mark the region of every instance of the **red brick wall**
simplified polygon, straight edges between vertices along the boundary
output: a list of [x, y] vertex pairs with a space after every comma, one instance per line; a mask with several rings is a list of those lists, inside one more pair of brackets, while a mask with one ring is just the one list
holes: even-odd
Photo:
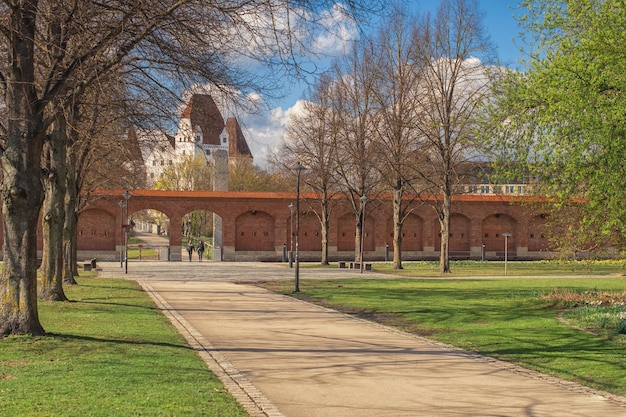
[[[170, 218], [170, 244], [172, 248], [180, 247], [182, 235], [180, 225], [184, 215], [195, 210], [212, 211], [222, 217], [225, 260], [236, 260], [240, 253], [250, 260], [250, 252], [263, 252], [263, 259], [281, 259], [283, 244], [290, 248], [290, 215], [289, 204], [295, 201], [295, 193], [195, 192], [180, 192], [145, 190], [134, 190], [128, 202], [129, 214], [145, 209], [156, 209]], [[522, 201], [511, 198], [488, 196], [462, 196], [454, 199], [450, 235], [450, 250], [467, 256], [480, 257], [481, 244], [485, 243], [487, 251], [494, 253], [504, 251], [504, 232], [513, 233], [508, 240], [509, 251], [513, 256], [519, 248], [521, 254], [532, 252], [529, 256], [540, 256], [547, 248], [547, 235], [543, 229], [546, 222], [539, 212], [532, 214]], [[122, 214], [118, 204], [124, 190], [96, 192], [96, 197], [82, 213], [79, 222], [78, 249], [85, 251], [114, 252], [121, 239]], [[436, 256], [440, 244], [439, 223], [434, 211], [428, 205], [416, 204], [403, 229], [403, 250], [416, 259]], [[386, 244], [392, 250], [393, 221], [388, 200], [368, 205], [364, 234], [365, 251], [369, 259], [383, 257]], [[332, 257], [340, 256], [335, 251], [344, 253], [354, 251], [356, 218], [347, 204], [339, 204], [334, 210], [330, 220], [329, 243]], [[300, 250], [306, 253], [304, 258], [319, 259], [318, 253], [321, 248], [321, 229], [316, 215], [311, 211], [315, 209], [314, 195], [304, 194], [307, 201], [306, 208], [301, 212], [299, 242]], [[296, 217], [294, 212], [294, 232]]]
[[244, 213], [236, 218], [235, 229], [236, 238], [235, 250], [240, 251], [274, 251], [274, 219], [268, 214], [264, 212], [255, 210]]
[[120, 240], [116, 240], [116, 235], [121, 239], [118, 229], [121, 229], [121, 223], [116, 223], [116, 218], [106, 211], [99, 209], [87, 209], [79, 216], [78, 228], [77, 247], [82, 250], [98, 250], [102, 249], [109, 250], [114, 250], [117, 241], [120, 245]]

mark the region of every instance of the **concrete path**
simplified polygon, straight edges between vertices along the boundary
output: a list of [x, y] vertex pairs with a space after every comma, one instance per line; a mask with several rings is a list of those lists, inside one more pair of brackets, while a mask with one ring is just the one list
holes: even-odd
[[[609, 395], [499, 361], [486, 358], [445, 345], [351, 317], [337, 312], [268, 292], [249, 283], [256, 280], [293, 278], [293, 270], [281, 265], [257, 263], [179, 262], [130, 262], [128, 278], [138, 280], [192, 345], [253, 417], [297, 417], [534, 416], [558, 417], [587, 416], [626, 416], [626, 398]], [[301, 268], [301, 279], [360, 276], [357, 271]], [[125, 276], [118, 263], [99, 264], [102, 276]], [[386, 276], [365, 272], [366, 277]]]

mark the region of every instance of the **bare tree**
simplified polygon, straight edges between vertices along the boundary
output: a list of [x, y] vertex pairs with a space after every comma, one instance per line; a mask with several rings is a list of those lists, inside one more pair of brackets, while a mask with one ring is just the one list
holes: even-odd
[[364, 209], [367, 201], [375, 198], [378, 193], [380, 178], [373, 162], [378, 154], [377, 149], [379, 143], [375, 125], [378, 111], [375, 94], [378, 66], [376, 50], [374, 45], [370, 40], [364, 39], [354, 44], [350, 54], [334, 66], [336, 85], [333, 103], [337, 116], [338, 133], [333, 136], [337, 159], [337, 171], [341, 179], [341, 186], [355, 216], [355, 261], [361, 262], [365, 215]]
[[[144, 179], [143, 164], [137, 161], [137, 150], [129, 146], [129, 142], [126, 138], [127, 119], [131, 113], [124, 107], [120, 107], [120, 89], [109, 83], [106, 94], [99, 88], [91, 88], [75, 99], [65, 112], [68, 116], [66, 145], [66, 179], [65, 194], [59, 197], [64, 200], [65, 212], [62, 243], [55, 241], [63, 246], [63, 283], [76, 284], [74, 277], [78, 275], [77, 266], [77, 250], [76, 246], [77, 226], [80, 214], [92, 196], [92, 191], [97, 188], [112, 189], [125, 189], [141, 187]], [[47, 199], [54, 199], [60, 196], [45, 194]], [[44, 246], [44, 258], [48, 249]]]
[[339, 200], [336, 195], [340, 192], [338, 185], [336, 145], [338, 129], [336, 109], [332, 106], [334, 83], [328, 75], [323, 75], [318, 81], [308, 99], [302, 101], [302, 107], [301, 112], [293, 115], [288, 122], [286, 135], [283, 145], [276, 163], [291, 171], [298, 161], [308, 169], [302, 178], [307, 188], [316, 194], [315, 201], [308, 201], [309, 206], [318, 218], [321, 228], [321, 241], [322, 247], [321, 264], [328, 265], [328, 250], [329, 220], [333, 209]]
[[419, 166], [422, 155], [419, 131], [415, 127], [421, 120], [418, 96], [415, 92], [415, 87], [421, 84], [424, 69], [413, 62], [416, 53], [415, 18], [408, 14], [407, 10], [396, 4], [391, 13], [382, 23], [378, 35], [374, 41], [380, 55], [374, 96], [378, 109], [376, 126], [379, 143], [375, 166], [379, 169], [382, 184], [393, 193], [393, 269], [402, 269], [402, 230], [404, 222], [411, 211], [412, 201], [417, 193], [411, 193], [413, 198], [405, 199], [407, 192], [417, 188], [414, 166]]
[[416, 125], [423, 142], [418, 151], [425, 153], [416, 168], [416, 174], [421, 178], [421, 189], [429, 196], [426, 200], [436, 212], [439, 220], [441, 236], [440, 261], [440, 272], [450, 273], [449, 249], [450, 223], [453, 195], [459, 192], [459, 186], [464, 180], [469, 165], [479, 157], [481, 134], [477, 129], [477, 117], [490, 92], [489, 73], [478, 57], [489, 58], [493, 49], [483, 30], [481, 14], [476, 0], [442, 0], [434, 20], [426, 15], [420, 24], [415, 43], [420, 48], [415, 52], [414, 62], [422, 68], [423, 74], [415, 92], [418, 98], [421, 122]]
[[55, 119], [44, 143], [43, 166], [44, 173], [43, 178], [45, 197], [42, 209], [42, 218], [43, 250], [41, 269], [42, 280], [38, 292], [38, 297], [43, 300], [60, 301], [67, 300], [63, 290], [63, 231], [65, 220], [66, 166], [67, 116], [63, 111], [55, 111]]
[[[41, 157], [47, 130], [56, 118], [56, 109], [69, 107], [52, 105], [57, 102], [69, 103], [108, 74], [121, 68], [131, 69], [146, 80], [164, 86], [179, 80], [182, 86], [201, 81], [226, 86], [244, 86], [248, 89], [268, 90], [271, 84], [251, 69], [250, 59], [301, 72], [296, 48], [307, 44], [292, 31], [297, 26], [320, 27], [310, 16], [318, 9], [332, 2], [323, 0], [298, 2], [294, 7], [290, 1], [267, 2], [259, 0], [237, 4], [209, 3], [197, 0], [171, 0], [153, 3], [123, 1], [93, 2], [26, 0], [3, 0], [0, 4], [0, 56], [7, 57], [0, 67], [0, 85], [7, 111], [0, 127], [4, 136], [0, 157], [0, 163], [4, 176], [0, 189], [4, 231], [4, 266], [0, 280], [0, 334], [44, 334], [37, 312], [36, 247], [36, 226], [43, 199]], [[375, 2], [349, 1], [344, 11], [353, 15], [363, 12]], [[274, 71], [277, 79], [286, 72]]]

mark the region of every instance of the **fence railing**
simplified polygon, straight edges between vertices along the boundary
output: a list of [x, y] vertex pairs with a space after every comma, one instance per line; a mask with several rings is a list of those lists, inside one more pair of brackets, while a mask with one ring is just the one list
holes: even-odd
[[530, 184], [466, 184], [460, 186], [460, 192], [465, 194], [478, 195], [524, 195], [528, 194], [532, 191]]

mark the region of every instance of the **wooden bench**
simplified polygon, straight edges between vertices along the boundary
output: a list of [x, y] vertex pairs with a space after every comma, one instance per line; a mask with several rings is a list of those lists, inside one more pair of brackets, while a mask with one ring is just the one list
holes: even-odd
[[93, 258], [89, 260], [85, 260], [83, 264], [83, 270], [86, 271], [91, 271], [93, 268], [95, 271], [96, 267], [96, 263], [97, 259], [95, 258]]

